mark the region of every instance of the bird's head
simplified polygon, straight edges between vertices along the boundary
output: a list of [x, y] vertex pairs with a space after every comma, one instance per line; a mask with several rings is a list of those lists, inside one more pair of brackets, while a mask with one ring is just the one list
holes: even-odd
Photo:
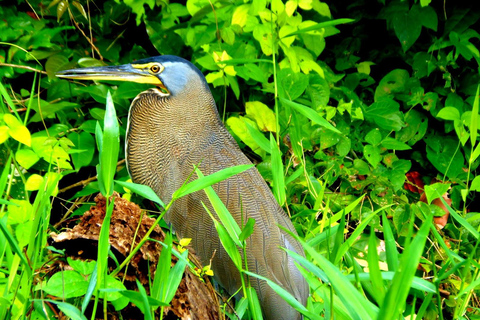
[[149, 84], [157, 86], [164, 95], [168, 96], [174, 96], [188, 89], [189, 85], [193, 82], [200, 83], [208, 88], [208, 86], [203, 75], [191, 62], [179, 57], [166, 55], [138, 60], [129, 64], [121, 65], [71, 69], [57, 72], [57, 77], [63, 78], [83, 80], [97, 80], [124, 81]]

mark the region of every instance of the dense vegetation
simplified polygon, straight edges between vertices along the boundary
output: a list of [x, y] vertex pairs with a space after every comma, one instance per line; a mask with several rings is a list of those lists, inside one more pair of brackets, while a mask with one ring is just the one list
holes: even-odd
[[[398, 0], [361, 1], [277, 0], [228, 1], [188, 0], [186, 4], [163, 1], [34, 1], [2, 2], [0, 9], [0, 245], [0, 319], [44, 319], [60, 311], [78, 320], [90, 316], [86, 306], [97, 305], [99, 299], [111, 302], [105, 309], [121, 311], [130, 301], [139, 302], [105, 266], [108, 250], [105, 234], [101, 234], [98, 263], [67, 260], [73, 269], [50, 274], [49, 267], [64, 256], [49, 246], [50, 232], [59, 232], [88, 210], [95, 194], [127, 193], [123, 187], [128, 177], [123, 161], [117, 162], [116, 152], [122, 160], [127, 113], [131, 100], [146, 87], [140, 84], [77, 82], [57, 79], [54, 72], [75, 67], [121, 64], [159, 54], [174, 54], [190, 60], [205, 73], [226, 126], [272, 187], [275, 197], [290, 215], [305, 248], [307, 259], [299, 259], [312, 292], [304, 313], [312, 319], [396, 319], [414, 315], [419, 319], [480, 319], [478, 288], [480, 283], [479, 238], [480, 146], [478, 142], [480, 65], [479, 11], [460, 1]], [[253, 303], [247, 312], [240, 301], [237, 315], [256, 318]], [[148, 318], [159, 305], [147, 304], [142, 310]], [[155, 296], [153, 301], [169, 302], [168, 296]], [[131, 199], [141, 204], [143, 198], [136, 194]], [[141, 188], [131, 189], [150, 199]], [[119, 289], [107, 295], [102, 288]]]

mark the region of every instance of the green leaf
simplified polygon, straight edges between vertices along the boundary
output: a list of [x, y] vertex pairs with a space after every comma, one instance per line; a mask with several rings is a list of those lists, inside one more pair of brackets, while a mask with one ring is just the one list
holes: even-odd
[[365, 145], [364, 148], [364, 156], [371, 165], [375, 168], [377, 167], [381, 160], [380, 149], [377, 147], [370, 145]]
[[438, 112], [437, 117], [445, 120], [460, 120], [460, 113], [457, 108], [451, 107], [444, 107]]
[[368, 132], [366, 136], [365, 137], [365, 141], [374, 146], [375, 146], [379, 145], [382, 140], [382, 134], [381, 134], [379, 129], [377, 128], [375, 128]]
[[10, 114], [4, 114], [3, 117], [4, 122], [5, 122], [9, 129], [8, 133], [11, 137], [19, 142], [24, 144], [30, 147], [31, 145], [31, 138], [30, 131], [14, 116]]
[[46, 285], [42, 289], [49, 294], [63, 299], [66, 299], [83, 296], [87, 292], [88, 284], [84, 277], [77, 272], [72, 270], [66, 270], [58, 272], [51, 276]]
[[27, 170], [36, 163], [37, 163], [40, 158], [33, 150], [29, 149], [21, 149], [17, 151], [15, 155], [15, 159], [21, 166]]
[[366, 119], [374, 122], [381, 128], [389, 131], [392, 130], [398, 131], [402, 128], [404, 124], [403, 119], [403, 114], [399, 110], [400, 104], [393, 100], [389, 99], [385, 99], [379, 102], [374, 102], [371, 106], [366, 109], [364, 114]]
[[427, 185], [425, 187], [425, 192], [428, 204], [431, 204], [432, 201], [443, 196], [449, 189], [451, 185], [452, 184], [437, 183], [433, 183], [435, 184]]
[[409, 74], [406, 70], [402, 69], [395, 69], [384, 76], [377, 87], [375, 91], [375, 97], [374, 99], [376, 102], [381, 100], [382, 97], [388, 96], [394, 93], [402, 92], [405, 88], [406, 83], [409, 78]]
[[68, 133], [67, 137], [74, 143], [75, 147], [81, 152], [72, 154], [72, 159], [76, 170], [78, 170], [82, 167], [88, 166], [93, 159], [94, 154], [95, 150], [95, 143], [94, 139], [91, 134], [84, 131], [80, 133], [74, 132]]
[[27, 191], [34, 191], [39, 190], [40, 187], [44, 181], [43, 177], [37, 174], [33, 174], [29, 176], [25, 184], [25, 187]]
[[394, 28], [396, 36], [399, 40], [404, 52], [406, 52], [416, 41], [420, 35], [422, 27], [422, 23], [418, 16], [414, 14], [408, 13], [398, 13], [394, 16], [393, 23]]
[[263, 148], [257, 143], [256, 139], [252, 137], [247, 127], [247, 123], [252, 127], [256, 127], [255, 122], [247, 118], [243, 117], [231, 117], [227, 119], [226, 124], [233, 132], [237, 136], [248, 146], [257, 154], [263, 158], [265, 157], [265, 152]]
[[381, 145], [385, 148], [391, 150], [409, 150], [412, 148], [411, 147], [404, 143], [396, 139], [390, 137], [386, 137], [383, 141], [382, 139]]
[[308, 86], [309, 82], [309, 77], [306, 75], [299, 72], [293, 72], [291, 68], [287, 68], [281, 70], [277, 75], [278, 83], [280, 84], [279, 93], [281, 97], [288, 97], [288, 100], [294, 100], [301, 96]]
[[276, 132], [276, 124], [275, 115], [273, 111], [268, 106], [263, 103], [259, 101], [253, 101], [245, 103], [245, 108], [247, 116], [252, 119], [256, 121], [258, 127], [261, 131], [265, 131]]

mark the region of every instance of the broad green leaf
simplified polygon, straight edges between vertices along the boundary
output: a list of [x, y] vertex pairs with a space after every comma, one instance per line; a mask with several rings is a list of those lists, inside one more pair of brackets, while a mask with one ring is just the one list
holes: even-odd
[[427, 143], [426, 153], [427, 159], [433, 164], [435, 168], [443, 174], [446, 174], [450, 178], [455, 178], [463, 172], [464, 159], [462, 153], [458, 152], [457, 151], [458, 140], [452, 138], [439, 136], [431, 136], [423, 140]]
[[368, 75], [370, 74], [371, 70], [370, 66], [376, 64], [370, 61], [363, 61], [365, 62], [358, 63], [357, 66], [357, 70], [360, 74], [361, 73]]
[[36, 163], [37, 163], [40, 158], [39, 158], [37, 154], [30, 149], [21, 149], [17, 151], [15, 155], [15, 159], [21, 166], [27, 170]]
[[87, 292], [88, 283], [82, 275], [75, 271], [71, 270], [66, 270], [58, 272], [51, 276], [46, 285], [42, 289], [49, 294], [61, 298], [66, 299], [83, 296]]
[[233, 132], [237, 136], [248, 146], [257, 154], [263, 158], [265, 157], [265, 151], [259, 146], [255, 140], [251, 135], [246, 127], [246, 123], [255, 128], [255, 122], [247, 118], [243, 117], [231, 117], [227, 119], [226, 124]]
[[2, 126], [0, 126], [0, 144], [1, 144], [7, 140], [10, 136], [8, 132], [9, 130], [8, 126], [4, 125]]
[[[259, 24], [254, 27], [253, 34], [254, 38], [258, 41], [261, 47], [263, 53], [267, 56], [268, 56], [272, 55], [273, 51], [274, 51], [272, 45], [272, 30], [270, 25]], [[282, 0], [277, 0], [280, 1]]]
[[457, 108], [451, 107], [444, 107], [438, 112], [437, 117], [445, 120], [460, 120], [460, 114]]
[[24, 144], [30, 147], [31, 145], [31, 138], [30, 131], [14, 116], [10, 114], [4, 114], [3, 119], [6, 124], [9, 128], [8, 133], [11, 137], [19, 142]]
[[380, 162], [382, 158], [380, 154], [380, 150], [378, 147], [370, 145], [365, 145], [364, 148], [364, 156], [367, 160], [372, 166], [372, 167], [376, 168]]
[[368, 132], [365, 137], [365, 141], [374, 146], [375, 146], [379, 145], [382, 140], [382, 134], [381, 134], [379, 129], [377, 128], [375, 128]]
[[397, 13], [394, 17], [393, 21], [393, 25], [396, 35], [399, 40], [404, 52], [406, 52], [416, 41], [420, 35], [422, 27], [422, 23], [419, 16], [414, 14], [408, 13]]
[[29, 176], [25, 184], [26, 190], [30, 191], [34, 191], [39, 189], [42, 184], [44, 180], [43, 177], [37, 174], [33, 174]]
[[309, 77], [306, 75], [299, 72], [294, 72], [291, 68], [286, 68], [277, 73], [277, 77], [279, 85], [279, 93], [280, 97], [287, 97], [288, 99], [293, 101], [301, 96], [308, 86], [309, 82]]
[[406, 83], [409, 78], [409, 74], [406, 70], [402, 69], [395, 69], [384, 76], [377, 87], [375, 91], [375, 102], [380, 101], [380, 97], [381, 98], [385, 96], [388, 96], [394, 93], [403, 91]]
[[238, 25], [243, 28], [246, 24], [248, 16], [248, 13], [250, 9], [250, 4], [242, 4], [244, 5], [237, 6], [232, 16], [232, 19], [231, 24], [234, 25]]
[[265, 131], [276, 132], [276, 125], [275, 114], [268, 106], [263, 103], [259, 101], [252, 101], [245, 104], [246, 113], [248, 117], [256, 121], [258, 127], [261, 131]]
[[392, 130], [399, 131], [404, 125], [403, 118], [403, 114], [399, 110], [400, 106], [398, 102], [390, 99], [385, 99], [379, 102], [375, 102], [370, 106], [366, 109], [364, 114], [366, 119], [374, 122], [381, 128], [389, 131]]
[[451, 185], [450, 184], [438, 183], [433, 183], [435, 184], [427, 185], [425, 187], [425, 192], [428, 203], [429, 205], [434, 200], [443, 196], [449, 189]]
[[472, 181], [470, 186], [470, 190], [471, 190], [475, 191], [480, 192], [480, 176], [476, 176]]
[[279, 36], [282, 42], [288, 47], [290, 47], [295, 40], [295, 36], [286, 36], [297, 30], [297, 28], [292, 26], [286, 25], [282, 26], [279, 31]]
[[84, 131], [80, 133], [74, 132], [68, 133], [68, 138], [72, 141], [76, 148], [80, 152], [72, 154], [72, 159], [76, 170], [78, 170], [82, 167], [88, 166], [91, 162], [93, 158], [95, 150], [95, 143], [94, 139], [91, 134], [88, 133]]

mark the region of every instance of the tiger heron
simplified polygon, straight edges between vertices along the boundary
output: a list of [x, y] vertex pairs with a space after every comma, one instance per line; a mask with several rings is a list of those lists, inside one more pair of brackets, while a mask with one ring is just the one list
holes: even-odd
[[[157, 86], [137, 94], [129, 110], [126, 138], [126, 159], [128, 169], [133, 182], [150, 186], [162, 200], [168, 203], [172, 198], [172, 194], [189, 178], [195, 165], [200, 164], [199, 168], [206, 175], [228, 167], [251, 163], [243, 153], [220, 119], [215, 102], [204, 76], [192, 63], [179, 57], [165, 55], [139, 60], [126, 65], [74, 69], [58, 72], [57, 77], [73, 79], [112, 80], [151, 84]], [[278, 226], [282, 226], [291, 232], [296, 233], [292, 223], [278, 203], [257, 169], [253, 168], [216, 184], [213, 188], [239, 225], [250, 217], [256, 219], [253, 233], [247, 240], [247, 258], [249, 271], [262, 275], [274, 281], [288, 291], [305, 306], [308, 293], [307, 284], [294, 264], [294, 259], [279, 247], [287, 248], [303, 256], [302, 246], [297, 241]], [[241, 285], [240, 275], [221, 244], [212, 220], [203, 207], [202, 202], [214, 212], [206, 195], [203, 190], [176, 200], [164, 219], [170, 223], [180, 238], [191, 238], [193, 247], [204, 264], [208, 264], [213, 255], [212, 266], [217, 281], [232, 295]], [[251, 283], [256, 290], [266, 319], [301, 319], [300, 315], [268, 286], [265, 281], [251, 278]]]

